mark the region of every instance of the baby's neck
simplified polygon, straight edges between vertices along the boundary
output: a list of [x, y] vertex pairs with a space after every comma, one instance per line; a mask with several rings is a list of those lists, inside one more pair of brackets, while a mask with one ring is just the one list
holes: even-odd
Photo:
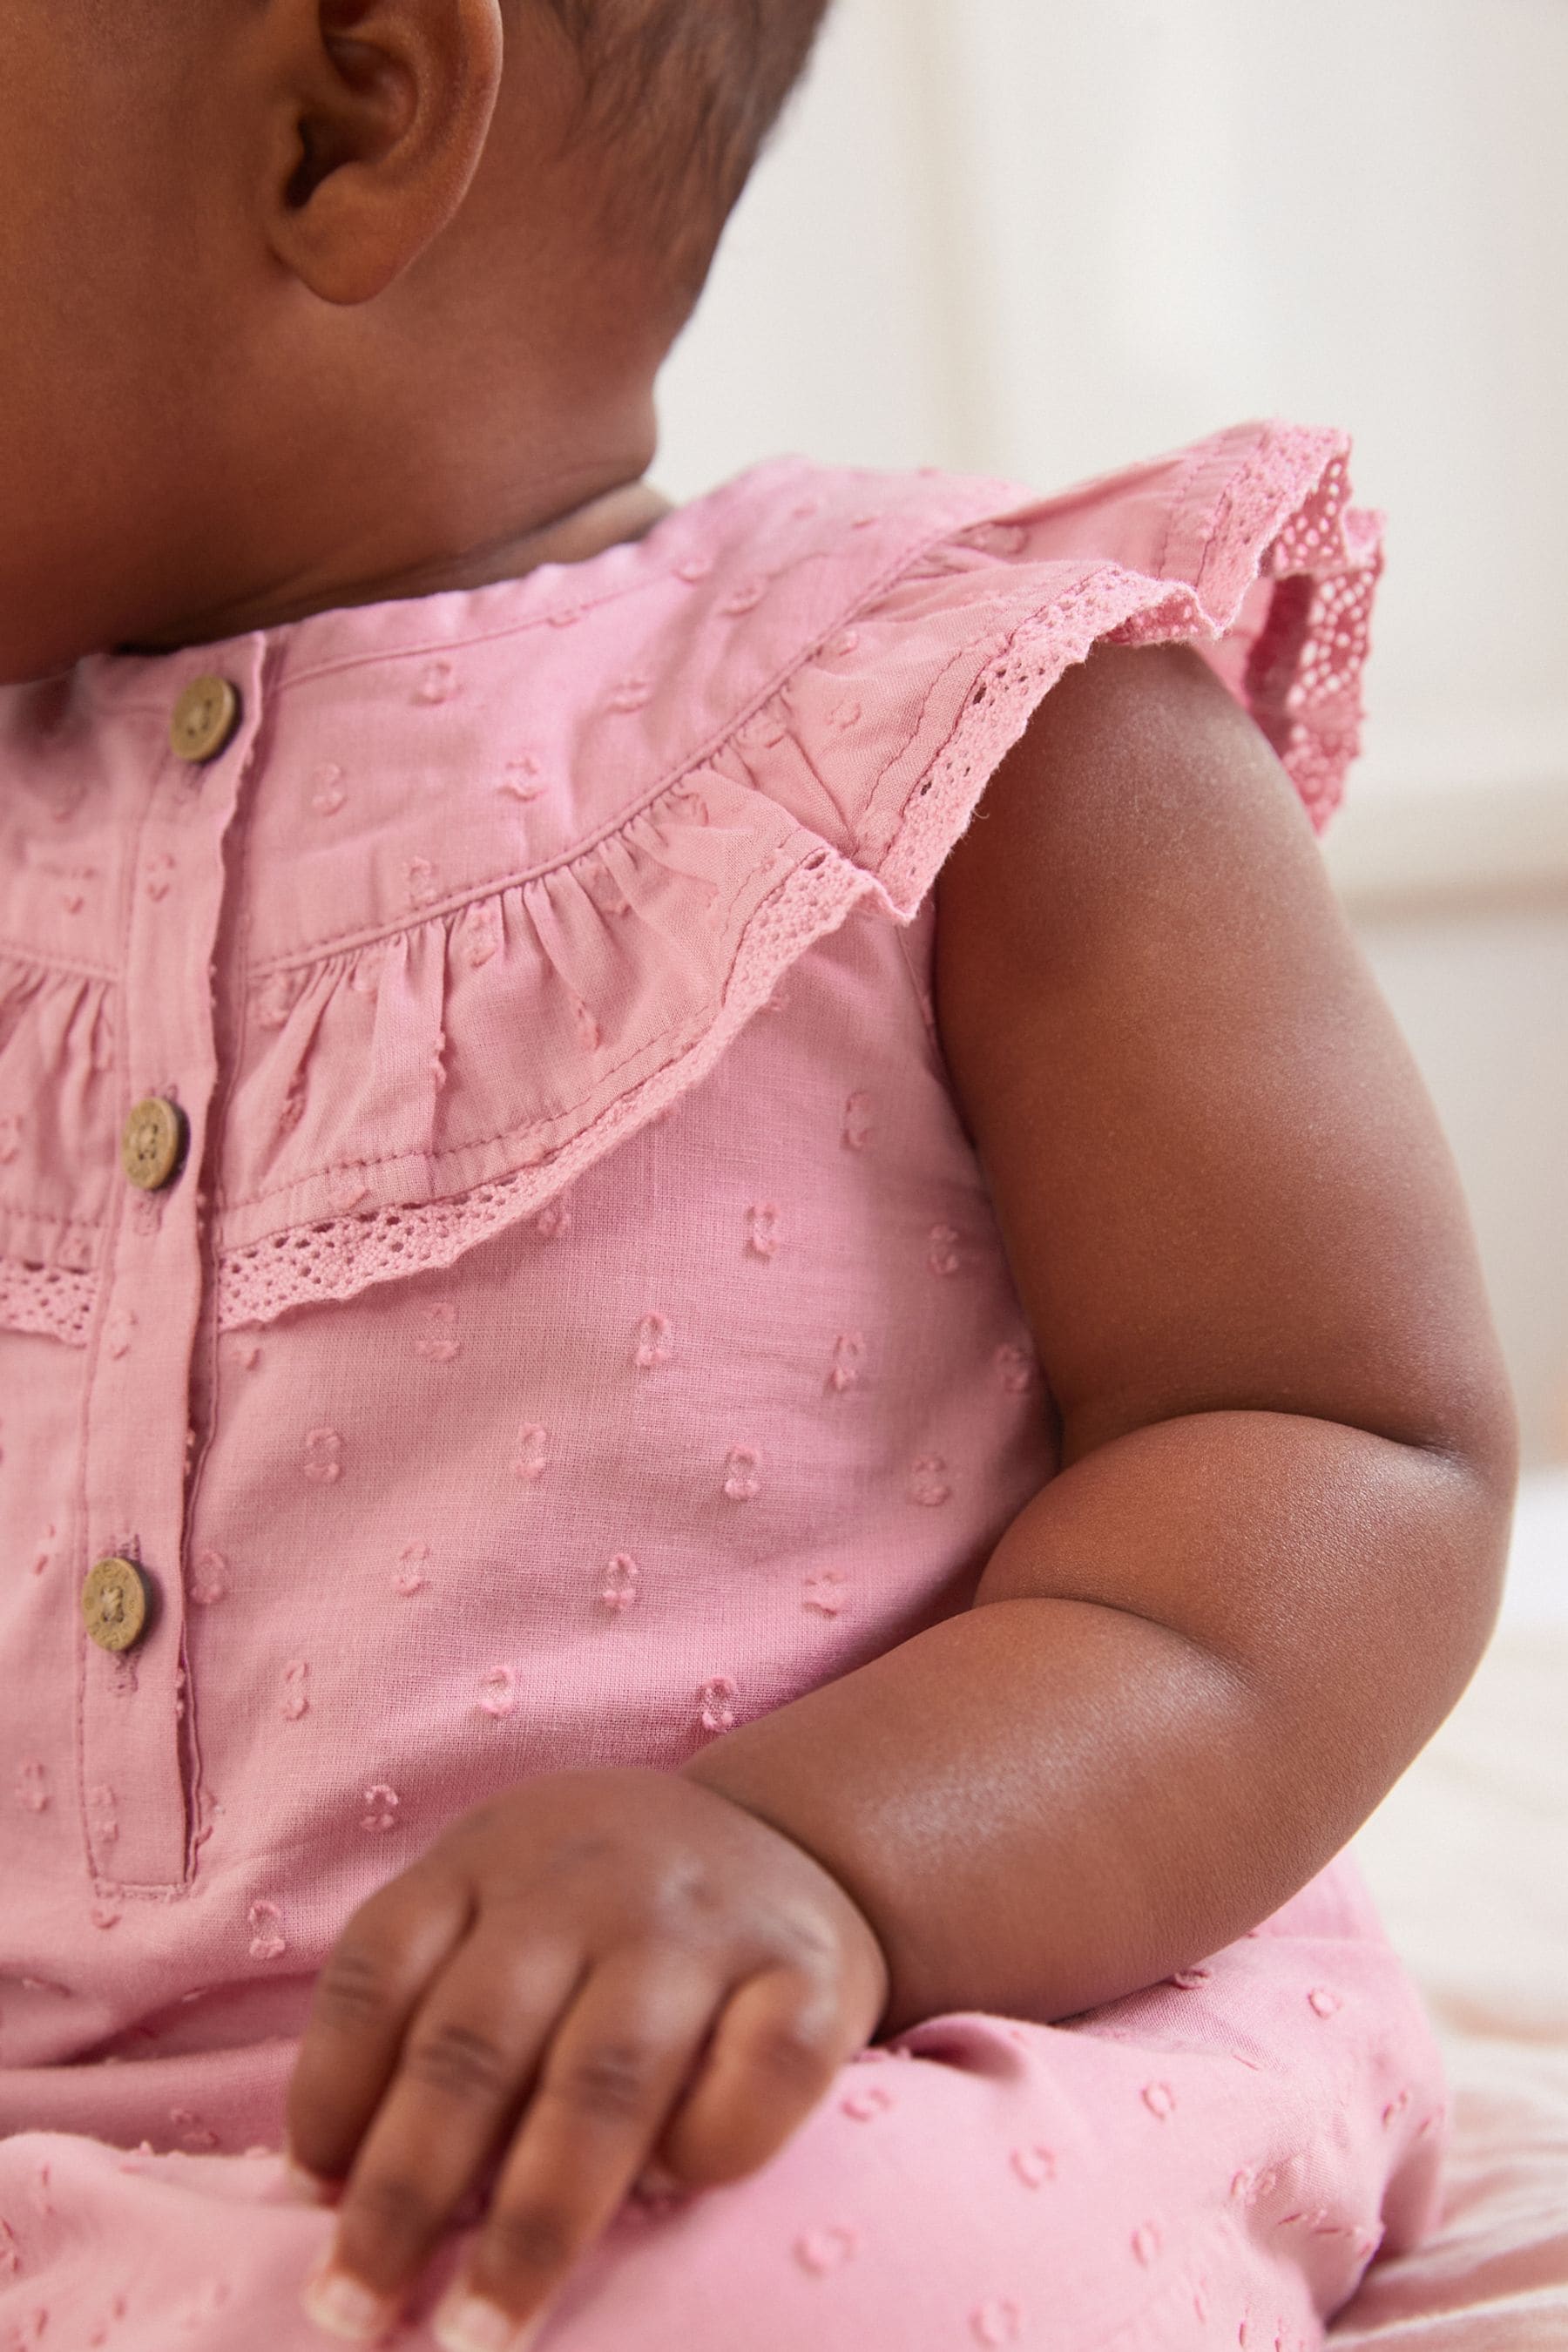
[[583, 562], [614, 544], [639, 540], [673, 509], [670, 502], [639, 476], [599, 492], [576, 505], [488, 542], [377, 576], [352, 579], [238, 602], [226, 609], [203, 615], [198, 632], [177, 628], [145, 641], [122, 645], [115, 649], [126, 654], [162, 654], [192, 643], [215, 642], [255, 629], [276, 626], [326, 609], [423, 596], [519, 577], [544, 564]]

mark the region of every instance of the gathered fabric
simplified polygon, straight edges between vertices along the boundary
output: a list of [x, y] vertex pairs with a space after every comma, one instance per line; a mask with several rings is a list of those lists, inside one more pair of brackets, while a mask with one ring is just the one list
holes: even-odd
[[[51, 822], [0, 877], [1, 1163], [7, 1171], [0, 1241], [8, 1319], [79, 1342], [116, 1173], [118, 975], [103, 952], [142, 777], [110, 773], [110, 739], [135, 770], [159, 759], [176, 685], [226, 652], [256, 665], [249, 728], [268, 725], [249, 758], [243, 985], [212, 1223], [224, 1326], [268, 1321], [289, 1307], [453, 1260], [478, 1238], [531, 1211], [710, 1067], [789, 965], [861, 903], [908, 925], [994, 768], [1052, 683], [1098, 642], [1194, 642], [1248, 706], [1321, 827], [1338, 801], [1354, 749], [1382, 519], [1349, 506], [1346, 437], [1324, 429], [1249, 425], [1047, 502], [987, 480], [841, 473], [776, 460], [669, 517], [644, 541], [481, 589], [346, 609], [177, 657], [92, 656], [67, 678], [0, 695], [0, 740], [10, 794]], [[172, 847], [160, 842], [143, 887], [177, 914]], [[90, 843], [102, 860], [49, 858], [67, 843]]]

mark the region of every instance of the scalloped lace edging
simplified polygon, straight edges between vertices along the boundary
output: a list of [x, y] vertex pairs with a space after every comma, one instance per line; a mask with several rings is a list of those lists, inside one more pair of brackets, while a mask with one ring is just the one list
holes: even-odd
[[350, 1298], [376, 1282], [448, 1266], [477, 1244], [539, 1211], [620, 1141], [650, 1121], [711, 1069], [739, 1029], [767, 1002], [784, 971], [818, 938], [837, 928], [858, 899], [879, 894], [879, 884], [827, 845], [811, 852], [757, 911], [740, 940], [728, 985], [711, 1021], [689, 1047], [605, 1108], [598, 1117], [548, 1156], [536, 1145], [517, 1171], [440, 1201], [400, 1204], [292, 1229], [220, 1255], [217, 1269], [217, 1314], [220, 1329], [266, 1323], [296, 1306]]
[[52, 1338], [73, 1347], [86, 1348], [98, 1286], [97, 1275], [60, 1268], [32, 1265], [0, 1258], [0, 1328]]
[[1348, 771], [1360, 748], [1362, 680], [1370, 651], [1371, 611], [1384, 566], [1381, 513], [1350, 508], [1349, 453], [1342, 450], [1332, 457], [1317, 484], [1266, 552], [1261, 570], [1277, 583], [1267, 622], [1250, 649], [1244, 686], [1253, 716], [1290, 774], [1316, 828], [1321, 831], [1342, 798]]
[[1117, 564], [1094, 572], [1022, 627], [972, 689], [957, 728], [928, 773], [915, 788], [879, 873], [882, 884], [900, 912], [910, 913], [924, 898], [1002, 757], [1019, 740], [1034, 710], [1068, 667], [1086, 657], [1096, 642], [1123, 623], [1139, 593], [1137, 583]]

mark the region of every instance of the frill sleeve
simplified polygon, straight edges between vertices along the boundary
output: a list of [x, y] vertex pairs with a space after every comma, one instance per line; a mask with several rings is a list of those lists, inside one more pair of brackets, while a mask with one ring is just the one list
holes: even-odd
[[1372, 602], [1383, 567], [1383, 515], [1350, 506], [1348, 437], [1331, 430], [1270, 425], [1237, 427], [1193, 448], [1042, 502], [1020, 499], [938, 543], [788, 682], [726, 761], [880, 884], [890, 914], [910, 920], [969, 821], [988, 780], [1059, 677], [1100, 643], [1187, 642], [1199, 650], [1268, 737], [1320, 833], [1339, 803], [1359, 742]]

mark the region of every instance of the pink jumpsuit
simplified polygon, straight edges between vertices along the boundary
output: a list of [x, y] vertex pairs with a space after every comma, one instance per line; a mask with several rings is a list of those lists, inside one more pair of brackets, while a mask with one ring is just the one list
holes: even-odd
[[[679, 1764], [706, 1740], [846, 1672], [965, 1605], [1001, 1533], [1057, 1465], [1051, 1402], [932, 1023], [932, 882], [1000, 760], [1063, 671], [1100, 641], [1194, 643], [1265, 730], [1321, 825], [1352, 758], [1383, 518], [1349, 507], [1344, 435], [1265, 421], [1047, 498], [1004, 482], [764, 464], [668, 518], [645, 541], [484, 588], [346, 609], [154, 658], [107, 655], [0, 698], [0, 2352], [311, 2352], [298, 2293], [332, 2225], [281, 2186], [282, 2102], [315, 1974], [353, 1909], [484, 1794], [548, 1768]], [[1261, 1928], [1184, 1975], [1059, 2028], [944, 2014], [863, 2055], [762, 2173], [667, 2205], [628, 2201], [558, 2302], [543, 2352], [1135, 2352], [1314, 2347], [1378, 2250], [1412, 2243], [1433, 2218], [1444, 2086], [1426, 2020], [1344, 1857]], [[152, 1614], [130, 1648], [88, 1637], [82, 1586], [106, 1558], [132, 1562]], [[151, 1190], [121, 1168], [127, 1116], [151, 1101], [185, 1156]], [[414, 2352], [467, 2241], [456, 2233], [429, 2273], [402, 2338]]]

